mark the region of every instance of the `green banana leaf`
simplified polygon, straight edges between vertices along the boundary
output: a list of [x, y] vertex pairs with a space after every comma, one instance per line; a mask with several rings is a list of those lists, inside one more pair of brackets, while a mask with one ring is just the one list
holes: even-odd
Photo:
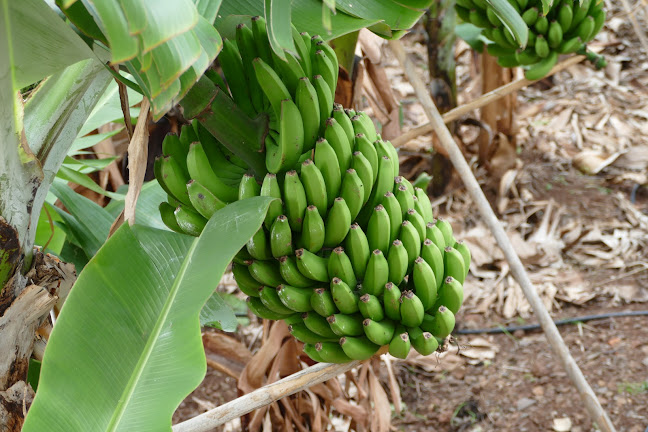
[[222, 42], [217, 30], [211, 25], [219, 9], [221, 0], [160, 0], [153, 2], [142, 0], [57, 0], [57, 4], [75, 26], [89, 38], [101, 41], [109, 46], [113, 63], [124, 63], [140, 88], [150, 100], [154, 118], [158, 119], [181, 99], [212, 62], [221, 49]]
[[200, 334], [199, 314], [234, 255], [260, 227], [272, 198], [255, 197], [232, 203], [214, 215], [199, 238], [143, 227], [123, 225], [105, 244], [80, 275], [55, 325], [45, 352], [36, 397], [29, 411], [23, 428], [23, 432], [171, 431], [171, 416], [180, 403], [202, 380], [206, 371], [206, 362]]

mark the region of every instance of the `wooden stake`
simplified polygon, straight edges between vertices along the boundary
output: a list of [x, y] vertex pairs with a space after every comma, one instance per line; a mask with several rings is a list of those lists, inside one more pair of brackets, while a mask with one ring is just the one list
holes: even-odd
[[[475, 109], [480, 108], [508, 95], [527, 86], [534, 82], [526, 79], [519, 79], [486, 93], [472, 101], [446, 112], [442, 117], [443, 122], [447, 124], [457, 119]], [[409, 141], [421, 135], [427, 134], [435, 130], [431, 122], [417, 127], [390, 141], [396, 147], [401, 147]], [[547, 76], [550, 76], [558, 72], [576, 64], [584, 60], [586, 56], [573, 56], [564, 60], [558, 64], [551, 70]]]
[[172, 432], [207, 432], [220, 425], [260, 408], [305, 389], [311, 386], [331, 379], [359, 365], [359, 360], [344, 364], [331, 364], [325, 363], [317, 364], [273, 383], [265, 386], [186, 421], [173, 426]]
[[431, 127], [436, 133], [441, 143], [447, 151], [450, 159], [477, 207], [482, 217], [490, 229], [508, 261], [513, 275], [520, 285], [535, 313], [554, 353], [561, 362], [564, 369], [579, 393], [587, 410], [594, 421], [602, 431], [611, 432], [616, 430], [568, 349], [557, 328], [539, 296], [532, 284], [520, 259], [515, 251], [500, 222], [497, 218], [465, 159], [456, 144], [426, 89], [425, 85], [417, 73], [414, 64], [407, 58], [404, 48], [399, 40], [390, 41], [390, 47], [399, 61], [415, 91], [418, 98], [422, 104], [430, 123]]

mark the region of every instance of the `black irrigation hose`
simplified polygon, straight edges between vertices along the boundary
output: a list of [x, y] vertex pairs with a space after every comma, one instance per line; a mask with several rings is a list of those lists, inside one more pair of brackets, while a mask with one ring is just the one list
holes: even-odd
[[[613, 312], [605, 314], [589, 315], [553, 321], [557, 326], [579, 322], [619, 317], [648, 316], [648, 310], [642, 311]], [[472, 329], [459, 329], [453, 332], [453, 334], [487, 334], [510, 333], [520, 330], [526, 331], [539, 329], [542, 327], [538, 324], [529, 324], [524, 325], [505, 327], [502, 326], [494, 328]]]

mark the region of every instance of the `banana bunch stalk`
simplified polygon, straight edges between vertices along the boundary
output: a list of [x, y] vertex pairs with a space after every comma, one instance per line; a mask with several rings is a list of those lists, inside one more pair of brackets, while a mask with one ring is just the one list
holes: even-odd
[[215, 85], [228, 90], [232, 100], [251, 117], [268, 115], [268, 126], [264, 150], [267, 172], [261, 179], [254, 176], [242, 160], [218, 142], [198, 121], [182, 128], [180, 136], [168, 135], [163, 143], [164, 156], [156, 161], [156, 175], [170, 197], [160, 208], [164, 222], [173, 230], [198, 236], [210, 217], [230, 202], [255, 196], [274, 196], [262, 226], [235, 258], [232, 270], [237, 284], [246, 295], [249, 309], [261, 318], [287, 321], [292, 335], [305, 344], [304, 350], [314, 361], [338, 363], [370, 358], [384, 345], [393, 356], [405, 358], [412, 347], [423, 355], [431, 354], [454, 328], [455, 316], [463, 301], [463, 285], [470, 263], [470, 253], [464, 244], [455, 240], [450, 223], [434, 218], [428, 195], [399, 175], [398, 153], [390, 142], [382, 140], [368, 114], [332, 105], [338, 70], [336, 54], [318, 37], [292, 32], [298, 55], [288, 54], [285, 62], [271, 52], [261, 18], [252, 19], [251, 30], [242, 25], [237, 28], [236, 41], [226, 41], [220, 59], [226, 82], [217, 74], [208, 75]]
[[[507, 0], [516, 9], [529, 29], [529, 36], [526, 48], [518, 46], [511, 33], [503, 24], [494, 10], [485, 0], [457, 0], [456, 9], [458, 15], [462, 20], [484, 29], [483, 34], [492, 41], [486, 48], [489, 54], [498, 58], [497, 63], [503, 67], [525, 66], [525, 78], [535, 80], [545, 77], [557, 62], [559, 54], [584, 53], [586, 44], [594, 38], [602, 28], [606, 17], [603, 0], [554, 0], [548, 12], [544, 14], [541, 0]], [[598, 56], [593, 56], [597, 68], [605, 67], [605, 60]]]

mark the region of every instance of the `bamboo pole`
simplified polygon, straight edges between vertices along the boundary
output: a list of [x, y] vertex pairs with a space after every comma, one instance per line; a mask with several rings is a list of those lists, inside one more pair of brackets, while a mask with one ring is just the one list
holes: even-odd
[[481, 215], [493, 234], [498, 244], [502, 250], [510, 266], [512, 273], [520, 285], [535, 313], [554, 353], [560, 360], [564, 369], [579, 393], [588, 412], [601, 430], [607, 432], [614, 432], [615, 428], [580, 369], [571, 355], [557, 328], [534, 287], [522, 263], [479, 185], [470, 168], [456, 144], [430, 96], [425, 85], [417, 73], [414, 64], [408, 59], [400, 40], [390, 41], [390, 47], [397, 58], [422, 105], [430, 122], [431, 128], [436, 132], [441, 144], [446, 150], [452, 163], [459, 174], [467, 190], [476, 204]]
[[[458, 119], [473, 110], [480, 108], [509, 94], [527, 86], [534, 82], [523, 78], [497, 88], [489, 92], [484, 94], [470, 102], [453, 109], [443, 114], [442, 119], [446, 124]], [[427, 134], [435, 130], [432, 121], [413, 129], [396, 138], [391, 140], [392, 144], [396, 147], [401, 147], [409, 141], [421, 135]], [[583, 61], [586, 57], [579, 55], [570, 57], [557, 64], [549, 73], [547, 77]]]
[[176, 425], [172, 427], [172, 432], [207, 432], [220, 425], [288, 396], [317, 384], [333, 378], [359, 365], [359, 360], [344, 364], [333, 364], [323, 363], [317, 364], [238, 398]]

